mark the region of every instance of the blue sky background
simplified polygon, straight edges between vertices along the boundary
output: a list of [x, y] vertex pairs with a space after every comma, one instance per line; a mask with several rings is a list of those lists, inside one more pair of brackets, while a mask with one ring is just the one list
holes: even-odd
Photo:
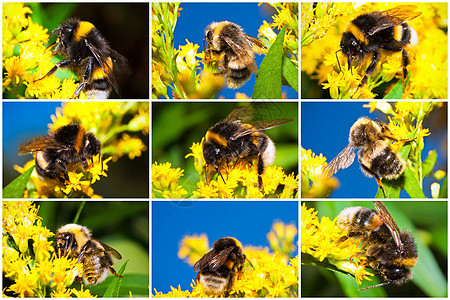
[[170, 290], [170, 286], [175, 287], [180, 286], [182, 290], [191, 290], [190, 285], [196, 274], [191, 266], [178, 258], [177, 254], [180, 241], [186, 235], [200, 234], [204, 233], [208, 236], [210, 247], [215, 240], [223, 237], [232, 236], [238, 239], [243, 245], [262, 246], [269, 246], [266, 235], [270, 230], [274, 221], [278, 220], [288, 224], [293, 222], [298, 228], [298, 201], [184, 201], [178, 202], [170, 201], [152, 201], [152, 292], [156, 291], [166, 293]]
[[[52, 123], [51, 116], [56, 114], [56, 108], [63, 106], [60, 102], [21, 102], [4, 102], [2, 106], [3, 128], [3, 186], [7, 185], [14, 179], [20, 175], [12, 166], [17, 165], [22, 166], [28, 161], [33, 159], [32, 155], [18, 156], [18, 147], [35, 136], [48, 134], [48, 124]], [[124, 197], [143, 197], [147, 198], [149, 194], [149, 169], [148, 152], [143, 152], [143, 155], [132, 160], [127, 157], [120, 158], [115, 164], [109, 164], [108, 177], [104, 177], [101, 181], [98, 181], [93, 185], [97, 193], [105, 197], [113, 197], [117, 198]], [[125, 190], [123, 186], [130, 187]]]
[[[318, 156], [321, 152], [327, 159], [328, 163], [341, 151], [348, 145], [348, 137], [350, 128], [359, 117], [366, 116], [372, 119], [379, 118], [386, 122], [387, 120], [385, 115], [376, 111], [369, 115], [369, 108], [363, 108], [363, 102], [347, 103], [319, 102], [303, 102], [301, 105], [301, 146], [305, 149], [310, 149]], [[354, 198], [359, 197], [370, 198], [375, 196], [377, 192], [378, 186], [375, 179], [366, 177], [361, 171], [356, 157], [354, 162], [349, 168], [339, 171], [335, 175], [340, 183], [340, 187], [331, 194], [331, 197], [345, 198], [350, 197]], [[443, 125], [439, 130], [434, 130], [430, 129], [431, 135], [425, 138], [425, 148], [422, 153], [422, 159], [426, 159], [428, 151], [436, 149], [438, 153], [438, 160], [435, 166], [434, 171], [441, 169], [446, 171], [447, 165], [447, 126]], [[431, 197], [430, 184], [435, 181], [425, 177], [424, 184], [424, 192], [427, 197]], [[445, 106], [439, 110], [434, 110], [435, 113], [442, 113], [447, 111], [447, 107]], [[409, 197], [405, 191], [401, 191], [401, 197]], [[437, 116], [428, 118], [428, 121], [438, 119]], [[430, 124], [425, 123], [424, 127], [429, 128]], [[444, 123], [447, 124], [446, 118]]]
[[32, 159], [32, 155], [18, 156], [18, 147], [22, 144], [28, 141], [33, 137], [39, 135], [47, 135], [48, 128], [48, 124], [52, 123], [50, 116], [55, 113], [57, 107], [61, 107], [61, 102], [3, 102], [3, 122], [3, 175], [4, 183], [9, 183], [11, 179], [16, 177], [20, 174], [12, 168], [14, 164], [21, 165], [27, 161]]
[[[186, 40], [200, 46], [198, 50], [199, 53], [203, 51], [203, 39], [205, 35], [204, 31], [207, 26], [214, 21], [218, 22], [226, 20], [238, 24], [243, 28], [245, 33], [253, 37], [257, 37], [259, 27], [263, 24], [263, 20], [266, 20], [269, 24], [272, 20], [273, 11], [267, 10], [268, 5], [264, 5], [258, 6], [258, 2], [250, 3], [237, 3], [230, 2], [226, 3], [181, 3], [182, 9], [178, 18], [174, 34], [175, 42], [174, 46], [177, 50], [180, 45], [186, 45]], [[225, 97], [225, 99], [234, 99], [236, 92], [244, 93], [251, 98], [256, 76], [253, 73], [250, 80], [241, 87], [235, 90], [233, 89], [225, 88], [217, 95]], [[287, 98], [298, 98], [298, 94], [291, 88], [283, 87], [283, 92], [287, 92]], [[256, 63], [259, 67], [265, 55], [257, 55], [256, 53], [255, 58]]]

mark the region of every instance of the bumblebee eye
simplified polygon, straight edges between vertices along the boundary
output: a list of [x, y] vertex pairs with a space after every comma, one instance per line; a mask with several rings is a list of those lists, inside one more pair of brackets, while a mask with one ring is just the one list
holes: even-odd
[[209, 41], [213, 40], [212, 39], [213, 32], [212, 31], [208, 31], [206, 37], [207, 35], [207, 40]]
[[358, 48], [357, 46], [358, 46], [356, 41], [354, 39], [351, 43], [350, 50], [351, 48], [351, 52], [357, 52]]
[[219, 154], [220, 153], [220, 149], [216, 148], [215, 150], [216, 154]]

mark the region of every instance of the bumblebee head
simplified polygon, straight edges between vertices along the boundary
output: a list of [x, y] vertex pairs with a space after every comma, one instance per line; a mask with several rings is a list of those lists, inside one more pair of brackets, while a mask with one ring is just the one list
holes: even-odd
[[341, 48], [337, 51], [336, 52], [336, 57], [338, 61], [339, 68], [341, 69], [338, 57], [337, 56], [337, 52], [342, 51], [347, 58], [348, 60], [348, 69], [351, 70], [352, 62], [352, 61], [357, 59], [362, 50], [360, 43], [358, 41], [354, 35], [350, 32], [344, 32], [341, 41], [340, 46]]
[[63, 23], [57, 28], [53, 30], [50, 36], [57, 35], [57, 38], [55, 42], [51, 45], [47, 47], [47, 48], [51, 47], [56, 44], [54, 51], [55, 54], [62, 54], [66, 53], [68, 45], [73, 39], [74, 37], [74, 33], [79, 24], [79, 20], [73, 18], [68, 20]]
[[87, 135], [86, 133], [86, 137], [84, 146], [82, 150], [84, 156], [89, 157], [94, 156], [101, 153], [101, 145], [100, 141], [96, 139], [94, 135], [92, 133], [88, 133]]
[[351, 127], [350, 133], [350, 137], [349, 139], [352, 144], [357, 148], [363, 147], [365, 145], [370, 142], [371, 142], [370, 138], [367, 133], [367, 127], [369, 123], [363, 122], [356, 122], [358, 123]]
[[205, 161], [207, 165], [212, 165], [216, 167], [217, 163], [217, 161], [216, 156], [220, 155], [220, 151], [221, 151], [219, 147], [217, 147], [215, 143], [209, 140], [205, 140], [203, 143], [203, 154]]

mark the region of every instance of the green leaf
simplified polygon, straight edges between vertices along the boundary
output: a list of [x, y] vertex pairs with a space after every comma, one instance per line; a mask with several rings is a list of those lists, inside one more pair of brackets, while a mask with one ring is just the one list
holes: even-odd
[[420, 184], [415, 176], [415, 174], [408, 168], [407, 168], [404, 175], [405, 180], [404, 187], [405, 190], [411, 198], [426, 198], [420, 185]]
[[401, 98], [403, 94], [403, 81], [401, 78], [394, 86], [391, 90], [384, 98], [385, 99], [401, 99]]
[[448, 194], [448, 177], [447, 175], [444, 179], [444, 180], [440, 188], [439, 194], [439, 198], [447, 198]]
[[[140, 298], [149, 297], [148, 281], [149, 283], [149, 276], [144, 274], [126, 274], [122, 280], [120, 287], [119, 297], [130, 297], [130, 292], [133, 297]], [[98, 295], [98, 297], [104, 295], [108, 287], [112, 281], [114, 276], [108, 276], [105, 281], [97, 285], [90, 287], [89, 288], [93, 296], [94, 295]]]
[[282, 64], [283, 52], [282, 52], [286, 27], [284, 27], [279, 34], [263, 60], [259, 69], [255, 84], [255, 87], [253, 92], [252, 99], [282, 99], [282, 82], [281, 78], [282, 70]]
[[32, 172], [34, 168], [34, 166], [33, 166], [18, 177], [15, 179], [3, 189], [3, 198], [22, 198], [24, 193], [24, 191], [29, 180]]
[[[446, 277], [440, 267], [423, 234], [419, 234], [420, 231], [416, 229], [412, 221], [419, 223], [426, 227], [429, 232], [436, 238], [435, 233], [431, 228], [436, 227], [440, 230], [444, 227], [447, 232], [446, 221], [447, 203], [440, 201], [404, 201], [400, 202], [392, 201], [385, 201], [386, 206], [401, 230], [405, 229], [413, 234], [417, 246], [419, 259], [416, 266], [412, 268], [413, 274], [412, 282], [417, 286], [426, 294], [431, 297], [447, 297], [447, 284]], [[373, 205], [369, 202], [361, 201], [321, 201], [316, 203], [316, 208], [318, 212], [318, 217], [326, 216], [332, 219], [336, 216], [346, 207], [359, 206], [364, 206], [373, 209]], [[372, 290], [363, 291], [361, 296], [369, 296], [368, 292], [378, 290], [384, 290], [383, 286]], [[342, 289], [347, 293], [347, 291], [340, 281]], [[367, 285], [374, 285], [376, 282], [371, 282]], [[438, 214], [438, 218], [434, 217]], [[447, 237], [447, 233], [443, 236]]]
[[[407, 192], [411, 198], [426, 198], [420, 185], [414, 173], [407, 168], [402, 176], [395, 180], [382, 180], [383, 186], [385, 187], [386, 193], [387, 198], [399, 198], [403, 187]], [[406, 161], [412, 146], [409, 142], [399, 150], [397, 154]], [[382, 189], [379, 187], [375, 198], [385, 198]]]
[[288, 57], [287, 57], [283, 55], [282, 60], [282, 72], [284, 77], [291, 87], [298, 93], [298, 85], [299, 87], [298, 80], [298, 70]]
[[[115, 276], [109, 285], [103, 296], [105, 298], [109, 298], [118, 297], [119, 295], [120, 286], [123, 278]], [[128, 262], [128, 260], [124, 262], [124, 263], [120, 269], [117, 273], [122, 276], [123, 276], [125, 269], [126, 266]]]
[[405, 85], [404, 86], [407, 86], [409, 82], [411, 74], [411, 70], [408, 74], [408, 76], [404, 83], [403, 83], [403, 80], [403, 79], [398, 80], [397, 82], [391, 90], [384, 98], [385, 99], [401, 99], [402, 95], [403, 97], [403, 84]]
[[350, 273], [344, 271], [338, 268], [334, 265], [333, 264], [328, 262], [328, 260], [320, 261], [311, 255], [306, 253], [301, 253], [301, 264], [304, 265], [308, 265], [312, 266], [321, 267], [329, 270], [332, 271], [344, 274], [353, 278], [354, 281], [354, 275]]
[[422, 165], [423, 178], [424, 177], [425, 177], [432, 171], [437, 160], [437, 151], [435, 150], [431, 150], [433, 151], [430, 151], [428, 156], [424, 161]]

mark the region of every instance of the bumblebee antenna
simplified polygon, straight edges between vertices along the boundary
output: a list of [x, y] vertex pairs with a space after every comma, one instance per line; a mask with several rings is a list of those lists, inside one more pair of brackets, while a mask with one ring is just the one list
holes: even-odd
[[252, 268], [255, 269], [253, 265], [250, 260], [246, 257], [247, 258], [245, 258]]
[[340, 63], [338, 57], [337, 53], [341, 51], [342, 51], [342, 47], [341, 49], [337, 50], [335, 53], [337, 60], [340, 71], [342, 71]]
[[[205, 55], [205, 59], [206, 57], [206, 53], [208, 52], [209, 53], [206, 48], [205, 41], [206, 37], [207, 38], [206, 35], [203, 39], [203, 44]], [[206, 58], [209, 59], [209, 58], [210, 57]]]
[[216, 170], [222, 179], [225, 184], [226, 182], [220, 171], [220, 169], [216, 166], [215, 165]]
[[366, 287], [361, 289], [358, 289], [358, 291], [363, 291], [374, 288], [379, 287], [385, 286], [390, 284], [393, 282], [391, 281], [386, 281], [388, 282], [384, 282], [373, 286]]

